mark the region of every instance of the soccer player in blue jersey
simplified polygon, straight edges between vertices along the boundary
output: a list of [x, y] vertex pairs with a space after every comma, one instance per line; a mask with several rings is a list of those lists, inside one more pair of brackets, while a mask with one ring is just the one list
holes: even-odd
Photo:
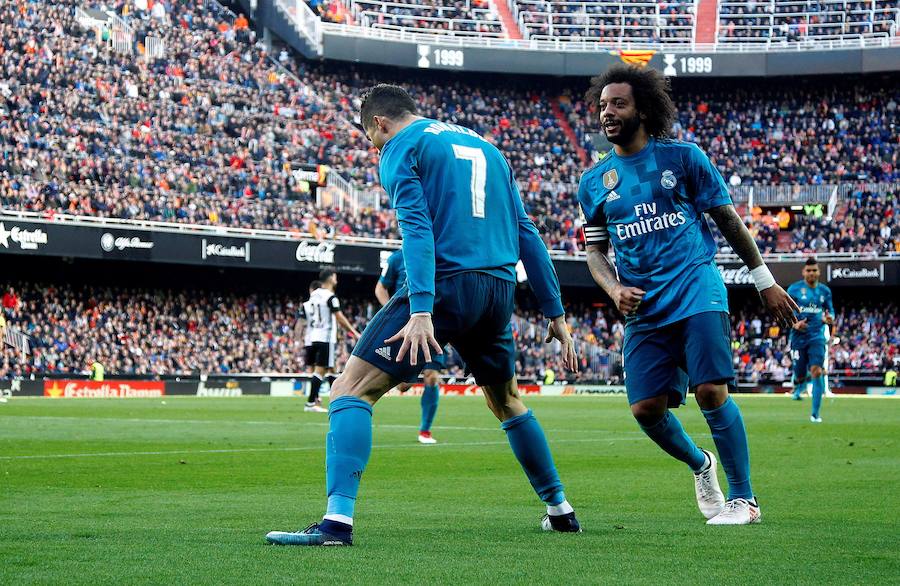
[[818, 282], [820, 271], [816, 259], [808, 258], [803, 269], [803, 279], [790, 285], [787, 292], [799, 306], [799, 315], [789, 334], [791, 353], [793, 364], [794, 398], [798, 400], [807, 383], [812, 385], [812, 407], [810, 421], [814, 423], [821, 423], [820, 410], [823, 396], [825, 392], [825, 370], [827, 347], [826, 329], [833, 324], [834, 310], [831, 291], [828, 286]]
[[541, 426], [519, 397], [514, 366], [515, 349], [510, 322], [514, 301], [517, 260], [522, 259], [543, 313], [550, 319], [547, 341], [555, 338], [562, 343], [562, 356], [568, 368], [577, 368], [573, 341], [567, 330], [558, 280], [544, 243], [524, 210], [512, 169], [498, 149], [470, 129], [417, 116], [414, 100], [399, 86], [377, 85], [362, 97], [360, 119], [367, 136], [381, 153], [380, 178], [400, 222], [407, 281], [369, 323], [331, 392], [329, 432], [326, 441], [326, 482], [328, 501], [324, 519], [297, 533], [269, 532], [268, 542], [286, 545], [351, 545], [353, 517], [359, 484], [372, 447], [372, 407], [384, 393], [401, 382], [414, 382], [424, 365], [449, 342], [459, 353], [483, 391], [489, 408], [499, 420], [514, 453], [547, 511], [540, 524], [545, 531], [578, 532], [581, 528], [566, 497]]
[[[435, 354], [430, 362], [422, 370], [423, 392], [421, 399], [421, 421], [417, 441], [425, 445], [438, 443], [431, 433], [431, 428], [435, 418], [439, 401], [440, 391], [440, 380], [439, 371], [446, 367], [444, 354]], [[389, 256], [385, 267], [376, 285], [375, 294], [382, 306], [386, 305], [397, 290], [406, 283], [406, 271], [401, 250], [396, 250]], [[412, 385], [408, 383], [401, 383], [398, 387], [401, 393], [407, 391]]]
[[[726, 289], [714, 261], [716, 246], [704, 214], [709, 214], [740, 258], [748, 265], [766, 307], [784, 324], [793, 324], [793, 303], [764, 264], [754, 240], [735, 211], [721, 175], [696, 145], [667, 139], [676, 114], [666, 80], [656, 70], [618, 66], [593, 79], [585, 99], [595, 108], [603, 131], [615, 149], [582, 176], [578, 196], [586, 220], [585, 231], [589, 270], [626, 318], [624, 349], [625, 384], [631, 410], [642, 430], [668, 454], [688, 465], [694, 474], [697, 502], [709, 525], [759, 523], [760, 509], [751, 487], [748, 442], [740, 410], [729, 394], [728, 386], [734, 383]], [[712, 452], [698, 448], [670, 410], [684, 403], [690, 385], [709, 426], [730, 486], [727, 502], [716, 477], [717, 460]], [[615, 252], [615, 269], [606, 257], [611, 242]]]

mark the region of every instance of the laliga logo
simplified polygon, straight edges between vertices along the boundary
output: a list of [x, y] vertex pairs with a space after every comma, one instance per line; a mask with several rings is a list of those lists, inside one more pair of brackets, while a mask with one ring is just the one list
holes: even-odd
[[295, 256], [298, 262], [305, 262], [334, 264], [335, 251], [336, 245], [333, 243], [322, 242], [317, 244], [311, 244], [305, 241], [298, 245]]
[[46, 245], [48, 242], [48, 236], [42, 229], [29, 230], [14, 226], [9, 230], [6, 229], [4, 223], [0, 222], [0, 242], [5, 248], [9, 248], [9, 242], [11, 239], [13, 243], [17, 243], [22, 250], [37, 250], [40, 245]]

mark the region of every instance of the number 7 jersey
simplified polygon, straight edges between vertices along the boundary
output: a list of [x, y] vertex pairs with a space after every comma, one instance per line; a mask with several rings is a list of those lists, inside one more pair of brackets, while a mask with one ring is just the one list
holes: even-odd
[[412, 312], [431, 311], [435, 281], [463, 272], [483, 272], [516, 283], [515, 267], [520, 257], [524, 260], [532, 285], [545, 313], [551, 316], [562, 315], [558, 281], [548, 254], [533, 223], [526, 215], [511, 167], [498, 149], [471, 129], [421, 117], [411, 123], [388, 141], [382, 150], [380, 164], [380, 179], [397, 213], [403, 237], [403, 250]]

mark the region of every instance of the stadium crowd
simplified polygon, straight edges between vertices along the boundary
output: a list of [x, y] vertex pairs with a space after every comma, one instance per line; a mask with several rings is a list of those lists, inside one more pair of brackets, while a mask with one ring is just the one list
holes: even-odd
[[356, 24], [377, 28], [414, 29], [419, 32], [456, 35], [503, 36], [503, 29], [498, 15], [488, 0], [453, 0], [442, 2], [436, 2], [429, 0], [349, 0], [345, 2], [338, 0], [306, 0], [307, 4], [325, 21], [341, 24]]
[[693, 38], [693, 21], [695, 6], [694, 0], [677, 0], [669, 2], [658, 2], [647, 0], [612, 2], [604, 2], [529, 0], [516, 0], [520, 21], [520, 27], [530, 38], [575, 41], [579, 40], [615, 42], [619, 39], [644, 42], [689, 41]]
[[811, 38], [851, 38], [863, 36], [896, 36], [897, 3], [890, 0], [849, 1], [845, 0], [726, 0], [718, 4], [719, 16], [718, 38], [720, 42], [761, 42], [776, 41], [781, 43], [802, 41]]
[[[116, 0], [110, 4], [132, 29], [133, 50], [125, 56], [74, 20], [75, 0], [57, 3], [7, 3], [0, 6], [0, 117], [0, 203], [4, 208], [296, 231], [317, 238], [353, 236], [398, 237], [393, 213], [365, 208], [356, 213], [316, 205], [307, 185], [292, 175], [293, 164], [323, 164], [360, 186], [378, 188], [377, 155], [351, 123], [362, 87], [391, 77], [409, 86], [424, 114], [470, 126], [498, 145], [509, 157], [519, 177], [527, 209], [544, 232], [548, 246], [573, 252], [578, 246], [578, 212], [573, 193], [584, 164], [580, 154], [592, 151], [586, 105], [579, 100], [564, 96], [560, 104], [577, 136], [574, 145], [553, 113], [554, 91], [523, 83], [436, 80], [411, 83], [399, 72], [374, 73], [350, 66], [339, 69], [295, 60], [285, 49], [270, 60], [242, 15], [233, 15], [214, 2]], [[816, 90], [732, 88], [728, 91], [678, 92], [680, 111], [676, 137], [701, 143], [732, 184], [856, 181], [898, 182], [896, 89], [879, 86], [876, 79], [847, 84], [832, 81]], [[163, 39], [163, 56], [144, 59], [146, 36]], [[772, 230], [758, 225], [765, 243]]]
[[[193, 290], [172, 290], [37, 283], [31, 282], [3, 285], [2, 307], [7, 323], [31, 336], [33, 351], [31, 359], [23, 363], [12, 348], [5, 348], [0, 359], [0, 378], [38, 374], [79, 374], [86, 370], [90, 360], [102, 362], [108, 373], [123, 375], [221, 374], [255, 372], [305, 372], [302, 331], [296, 327], [302, 300], [283, 293], [260, 293], [251, 295]], [[608, 307], [570, 303], [568, 321], [580, 359], [580, 371], [574, 375], [563, 370], [557, 343], [543, 344], [546, 323], [538, 313], [520, 308], [512, 318], [513, 335], [518, 346], [517, 373], [524, 380], [543, 380], [546, 370], [553, 370], [558, 380], [621, 382], [621, 354], [625, 327], [618, 314]], [[900, 363], [900, 316], [896, 304], [870, 303], [863, 306], [838, 304], [831, 355], [833, 372], [876, 371]], [[785, 333], [754, 304], [754, 308], [732, 308], [734, 362], [742, 380], [782, 381], [790, 378], [790, 360]], [[344, 299], [344, 312], [360, 331], [378, 310], [374, 300]], [[339, 366], [346, 362], [354, 340], [343, 334], [337, 355]], [[464, 376], [457, 356], [451, 352], [449, 374]]]

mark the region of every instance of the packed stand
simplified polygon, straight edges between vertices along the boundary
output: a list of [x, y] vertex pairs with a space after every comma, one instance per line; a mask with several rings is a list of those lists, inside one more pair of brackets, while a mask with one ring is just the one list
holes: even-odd
[[740, 1], [726, 0], [719, 3], [719, 20], [718, 41], [723, 42], [767, 42], [789, 43], [812, 40], [849, 39], [864, 37], [880, 37], [897, 36], [896, 25], [898, 21], [898, 4], [892, 0], [821, 0], [813, 2], [802, 0], [758, 0]]
[[[193, 290], [150, 289], [56, 284], [19, 283], [3, 286], [2, 307], [7, 323], [30, 336], [33, 355], [25, 364], [12, 348], [4, 348], [0, 360], [0, 378], [38, 374], [81, 374], [94, 359], [102, 363], [108, 373], [120, 375], [223, 374], [259, 372], [296, 373], [307, 371], [302, 344], [302, 320], [298, 321], [302, 300], [284, 293], [239, 294]], [[535, 310], [519, 308], [510, 322], [517, 349], [517, 375], [524, 380], [544, 380], [549, 369], [556, 380], [622, 383], [621, 356], [624, 340], [624, 325], [618, 313], [608, 306], [569, 303], [568, 322], [579, 358], [579, 373], [568, 373], [562, 366], [558, 342], [544, 344], [546, 320]], [[830, 349], [831, 372], [841, 375], [876, 373], [900, 362], [900, 316], [896, 303], [871, 302], [842, 304], [838, 299]], [[749, 307], [732, 303], [734, 365], [741, 381], [789, 381], [791, 362], [786, 333], [755, 302]], [[343, 299], [343, 312], [360, 332], [378, 310], [374, 299]], [[338, 366], [345, 364], [355, 341], [344, 332], [339, 333]], [[452, 349], [448, 357], [448, 376], [465, 377], [458, 355]]]
[[693, 28], [695, 5], [693, 0], [675, 0], [671, 2], [655, 2], [642, 0], [617, 2], [524, 0], [516, 0], [520, 28], [527, 38], [540, 40], [591, 41], [618, 43], [625, 41], [652, 43], [691, 42], [693, 37]]
[[[828, 347], [829, 364], [827, 370], [834, 377], [866, 376], [879, 379], [887, 368], [900, 368], [900, 310], [896, 303], [872, 303], [842, 305], [838, 300]], [[736, 311], [732, 317], [734, 365], [740, 381], [781, 383], [792, 379], [792, 363], [787, 333], [766, 316], [755, 312]]]
[[900, 192], [894, 192], [881, 195], [864, 192], [851, 193], [845, 203], [846, 207], [843, 218], [830, 220], [802, 217], [792, 232], [791, 251], [818, 253], [827, 251], [842, 252], [900, 253], [900, 208], [898, 208], [898, 196]]
[[504, 35], [499, 16], [487, 0], [348, 0], [351, 13], [359, 24], [375, 28], [396, 29], [412, 29], [416, 32], [443, 34], [454, 36], [503, 37]]
[[[0, 358], [0, 378], [46, 374], [82, 374], [91, 361], [99, 361], [110, 375], [226, 374], [264, 372], [294, 373], [305, 372], [302, 321], [298, 324], [302, 300], [283, 293], [238, 294], [195, 290], [148, 289], [58, 284], [19, 283], [2, 287], [2, 309], [9, 325], [29, 335], [33, 354], [24, 364], [14, 348], [3, 348]], [[621, 380], [616, 356], [622, 344], [623, 325], [608, 312], [593, 308], [580, 308], [568, 318], [581, 358], [580, 380]], [[546, 322], [537, 312], [523, 311], [513, 317], [513, 330], [521, 351], [517, 359], [519, 373], [526, 378], [541, 378], [548, 367], [563, 377], [558, 345], [544, 345]], [[360, 332], [377, 310], [375, 300], [343, 300], [343, 312]], [[355, 341], [341, 331], [337, 360], [339, 367], [346, 362]], [[455, 351], [449, 357], [449, 375], [461, 377], [465, 375]]]
[[[361, 90], [381, 80], [405, 84], [418, 102], [423, 114], [472, 127], [506, 153], [518, 175], [526, 207], [551, 248], [572, 253], [580, 247], [575, 186], [584, 167], [577, 149], [593, 152], [591, 133], [597, 129], [578, 91], [566, 90], [559, 104], [577, 136], [574, 145], [563, 132], [552, 111], [552, 98], [561, 91], [502, 80], [459, 80], [422, 73], [413, 84], [403, 72], [297, 62], [286, 49], [272, 59], [261, 50], [244, 16], [228, 13], [216, 4], [116, 2], [115, 11], [134, 29], [132, 54], [122, 56], [74, 21], [75, 0], [66, 3], [2, 4], [0, 71], [0, 146], [0, 205], [6, 208], [123, 218], [286, 230], [318, 238], [341, 236], [400, 237], [396, 221], [390, 210], [373, 211], [378, 194], [377, 153], [352, 124]], [[896, 117], [897, 88], [874, 77], [850, 81], [829, 81], [810, 89], [731, 84], [727, 90], [675, 88], [680, 114], [674, 130], [678, 139], [697, 142], [708, 151], [730, 185], [899, 181]], [[293, 165], [319, 163], [375, 194], [361, 210], [317, 206], [305, 183], [294, 179]], [[164, 55], [148, 60], [141, 56], [147, 36], [163, 39]], [[772, 228], [755, 225], [761, 245], [774, 249]]]
[[[71, 2], [0, 6], [3, 51], [0, 57], [0, 110], [7, 123], [0, 127], [0, 200], [2, 206], [49, 213], [61, 212], [109, 217], [294, 230], [315, 236], [353, 232], [360, 220], [316, 207], [305, 184], [293, 178], [293, 165], [326, 163], [339, 167], [359, 162], [347, 159], [345, 144], [353, 143], [355, 130], [314, 92], [268, 61], [242, 17], [188, 3], [155, 3], [152, 10], [142, 10], [140, 3], [116, 2], [116, 11], [133, 30], [134, 54], [122, 55], [76, 23], [73, 9], [81, 3]], [[147, 60], [139, 56], [147, 35], [161, 39], [166, 51], [162, 58]]]

